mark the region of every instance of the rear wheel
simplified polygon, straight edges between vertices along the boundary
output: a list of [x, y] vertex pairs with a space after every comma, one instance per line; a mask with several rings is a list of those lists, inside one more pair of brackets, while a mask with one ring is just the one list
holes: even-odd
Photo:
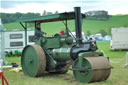
[[29, 45], [25, 47], [22, 53], [21, 61], [22, 67], [24, 74], [32, 77], [36, 77], [39, 76], [43, 74], [46, 68], [46, 57], [44, 52], [42, 48], [38, 45]]

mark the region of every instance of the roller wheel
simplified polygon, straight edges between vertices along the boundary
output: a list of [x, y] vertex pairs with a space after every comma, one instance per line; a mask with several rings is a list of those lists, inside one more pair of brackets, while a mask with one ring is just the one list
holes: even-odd
[[30, 45], [26, 46], [23, 50], [21, 60], [22, 67], [24, 74], [28, 76], [35, 77], [42, 75], [44, 73], [46, 66], [46, 57], [44, 52], [42, 48], [38, 45]]
[[86, 83], [93, 82], [97, 82], [106, 80], [109, 76], [111, 71], [111, 67], [107, 58], [104, 58], [103, 56], [101, 57], [84, 57], [83, 60], [82, 65], [80, 61], [79, 63], [79, 60], [76, 61], [73, 66], [80, 67], [85, 67], [89, 69], [85, 71], [76, 70], [73, 70], [73, 73], [76, 80], [80, 82]]

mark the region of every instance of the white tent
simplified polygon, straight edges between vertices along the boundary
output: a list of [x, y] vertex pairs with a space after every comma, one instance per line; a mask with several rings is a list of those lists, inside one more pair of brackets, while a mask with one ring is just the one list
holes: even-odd
[[[4, 29], [1, 22], [1, 18], [0, 20], [0, 59], [3, 59], [1, 60], [5, 61], [5, 57], [3, 56], [5, 56], [4, 47]], [[4, 63], [6, 62], [2, 62]]]

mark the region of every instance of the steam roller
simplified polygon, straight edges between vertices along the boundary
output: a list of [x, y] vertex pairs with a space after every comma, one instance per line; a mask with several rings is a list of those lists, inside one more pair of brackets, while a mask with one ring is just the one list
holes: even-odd
[[[67, 73], [69, 69], [73, 71], [73, 73], [75, 80], [80, 82], [82, 83], [86, 83], [103, 81], [108, 79], [111, 72], [111, 66], [109, 63], [109, 62], [108, 58], [104, 57], [103, 53], [101, 52], [96, 51], [98, 48], [96, 44], [96, 41], [92, 40], [84, 41], [83, 37], [82, 36], [82, 31], [81, 27], [82, 25], [81, 20], [85, 18], [85, 15], [81, 13], [80, 12], [80, 7], [75, 7], [74, 10], [74, 12], [67, 12], [51, 15], [43, 16], [36, 18], [27, 19], [19, 20], [17, 21], [24, 27], [25, 31], [25, 35], [27, 36], [27, 25], [22, 24], [25, 23], [25, 24], [30, 23], [35, 23], [35, 28], [37, 24], [38, 23], [42, 23], [58, 21], [63, 21], [63, 22], [65, 26], [65, 31], [63, 35], [57, 34], [54, 35], [50, 37], [43, 36], [35, 39], [33, 37], [32, 41], [36, 43], [33, 45], [27, 45], [27, 41], [25, 47], [23, 50], [21, 59], [21, 63], [24, 74], [31, 77], [35, 77], [44, 76], [42, 75], [46, 72], [57, 74], [63, 74]], [[68, 20], [73, 20], [71, 19], [75, 19], [75, 35], [72, 34], [68, 28]], [[51, 30], [54, 30], [54, 28], [51, 28]]]

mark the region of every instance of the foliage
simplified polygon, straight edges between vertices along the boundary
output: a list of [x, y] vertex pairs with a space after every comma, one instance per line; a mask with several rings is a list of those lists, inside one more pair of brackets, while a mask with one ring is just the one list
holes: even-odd
[[42, 16], [54, 14], [58, 14], [58, 11], [55, 11], [55, 13], [49, 12], [45, 10], [44, 10], [42, 14]]
[[47, 13], [46, 10], [44, 10], [42, 15], [44, 16], [48, 14]]
[[98, 32], [101, 33], [103, 37], [108, 34], [107, 33], [104, 29], [102, 29]]
[[[14, 22], [19, 19], [23, 19], [28, 18], [38, 17], [41, 16], [39, 13], [22, 13], [16, 12], [18, 13], [0, 13], [0, 17], [3, 23], [4, 24]], [[52, 12], [48, 12], [45, 10], [44, 9], [42, 16], [49, 15], [53, 14]], [[59, 14], [58, 13], [58, 10], [57, 12], [56, 10], [54, 14]]]
[[39, 17], [41, 15], [38, 13], [29, 13], [23, 14], [25, 13], [20, 13], [16, 12], [18, 13], [0, 13], [1, 16], [0, 17], [2, 21], [3, 24], [7, 23], [14, 22], [19, 19], [31, 18], [35, 17]]
[[58, 14], [60, 12], [57, 11], [56, 10], [54, 14]]
[[86, 34], [87, 36], [91, 35], [91, 34], [90, 30], [87, 30]]
[[47, 12], [47, 15], [51, 15], [53, 13], [51, 12]]
[[111, 26], [108, 30], [108, 35], [112, 35], [111, 32], [112, 27]]
[[107, 11], [101, 10], [98, 10], [94, 11], [89, 11], [85, 13], [87, 17], [87, 19], [92, 19], [101, 20], [105, 20], [109, 19], [109, 16]]

